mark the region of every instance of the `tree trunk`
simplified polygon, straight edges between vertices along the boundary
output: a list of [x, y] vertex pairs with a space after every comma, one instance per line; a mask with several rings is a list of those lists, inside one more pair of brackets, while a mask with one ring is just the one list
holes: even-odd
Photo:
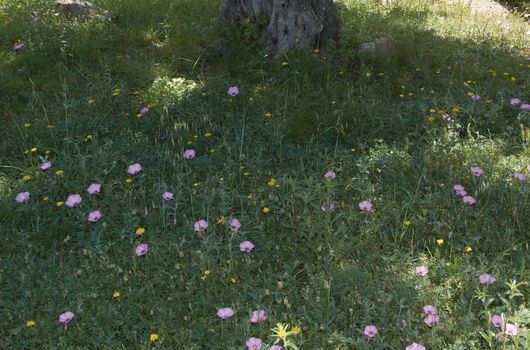
[[324, 49], [331, 42], [337, 40], [339, 23], [335, 5], [333, 0], [222, 0], [221, 9], [221, 16], [230, 20], [239, 21], [248, 17], [255, 18], [259, 15], [266, 15], [269, 19], [268, 25], [261, 33], [260, 43], [276, 54], [281, 54], [295, 47], [314, 48]]

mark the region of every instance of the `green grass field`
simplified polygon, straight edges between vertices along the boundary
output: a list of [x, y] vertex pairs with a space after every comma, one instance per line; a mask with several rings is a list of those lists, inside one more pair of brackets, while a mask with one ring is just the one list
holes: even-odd
[[[325, 350], [421, 349], [420, 344], [429, 350], [530, 349], [530, 247], [530, 27], [521, 13], [506, 17], [492, 14], [472, 15], [467, 7], [426, 0], [379, 1], [371, 0], [340, 0], [341, 34], [339, 45], [325, 53], [294, 51], [277, 60], [254, 44], [259, 33], [249, 24], [235, 26], [218, 18], [219, 0], [93, 0], [116, 15], [115, 20], [71, 20], [55, 16], [51, 0], [0, 0], [0, 191], [2, 248], [0, 256], [0, 349], [230, 349], [282, 349]], [[397, 53], [390, 58], [364, 57], [357, 53], [361, 43], [391, 34], [397, 43]]]

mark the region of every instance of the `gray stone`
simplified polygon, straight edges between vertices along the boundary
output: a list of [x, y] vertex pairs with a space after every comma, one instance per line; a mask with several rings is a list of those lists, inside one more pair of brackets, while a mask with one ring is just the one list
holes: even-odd
[[381, 56], [385, 57], [389, 57], [395, 54], [396, 50], [396, 44], [395, 40], [391, 37], [383, 37], [374, 41], [365, 43], [361, 45], [359, 52], [364, 55]]
[[55, 0], [55, 11], [60, 15], [69, 17], [78, 18], [98, 17], [107, 19], [111, 20], [114, 16], [111, 12], [104, 10], [87, 1], [83, 0]]

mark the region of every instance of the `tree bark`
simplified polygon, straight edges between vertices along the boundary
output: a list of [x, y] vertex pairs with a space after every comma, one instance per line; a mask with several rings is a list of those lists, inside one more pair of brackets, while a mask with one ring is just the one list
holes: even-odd
[[295, 47], [314, 48], [324, 49], [332, 42], [337, 40], [339, 23], [336, 8], [333, 0], [222, 0], [220, 12], [221, 16], [230, 20], [239, 21], [248, 17], [255, 18], [260, 15], [266, 15], [269, 19], [267, 27], [263, 29], [260, 39], [260, 43], [274, 53], [281, 54]]

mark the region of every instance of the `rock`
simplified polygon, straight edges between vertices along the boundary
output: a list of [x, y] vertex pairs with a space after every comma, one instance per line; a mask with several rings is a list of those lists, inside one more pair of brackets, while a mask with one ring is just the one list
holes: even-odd
[[359, 52], [364, 55], [381, 56], [385, 57], [389, 57], [395, 54], [396, 50], [396, 44], [395, 40], [391, 37], [383, 37], [374, 41], [365, 43], [361, 45]]
[[69, 17], [80, 18], [97, 17], [104, 18], [110, 20], [114, 17], [112, 13], [108, 11], [102, 9], [87, 1], [83, 0], [55, 0], [55, 11], [60, 15]]

